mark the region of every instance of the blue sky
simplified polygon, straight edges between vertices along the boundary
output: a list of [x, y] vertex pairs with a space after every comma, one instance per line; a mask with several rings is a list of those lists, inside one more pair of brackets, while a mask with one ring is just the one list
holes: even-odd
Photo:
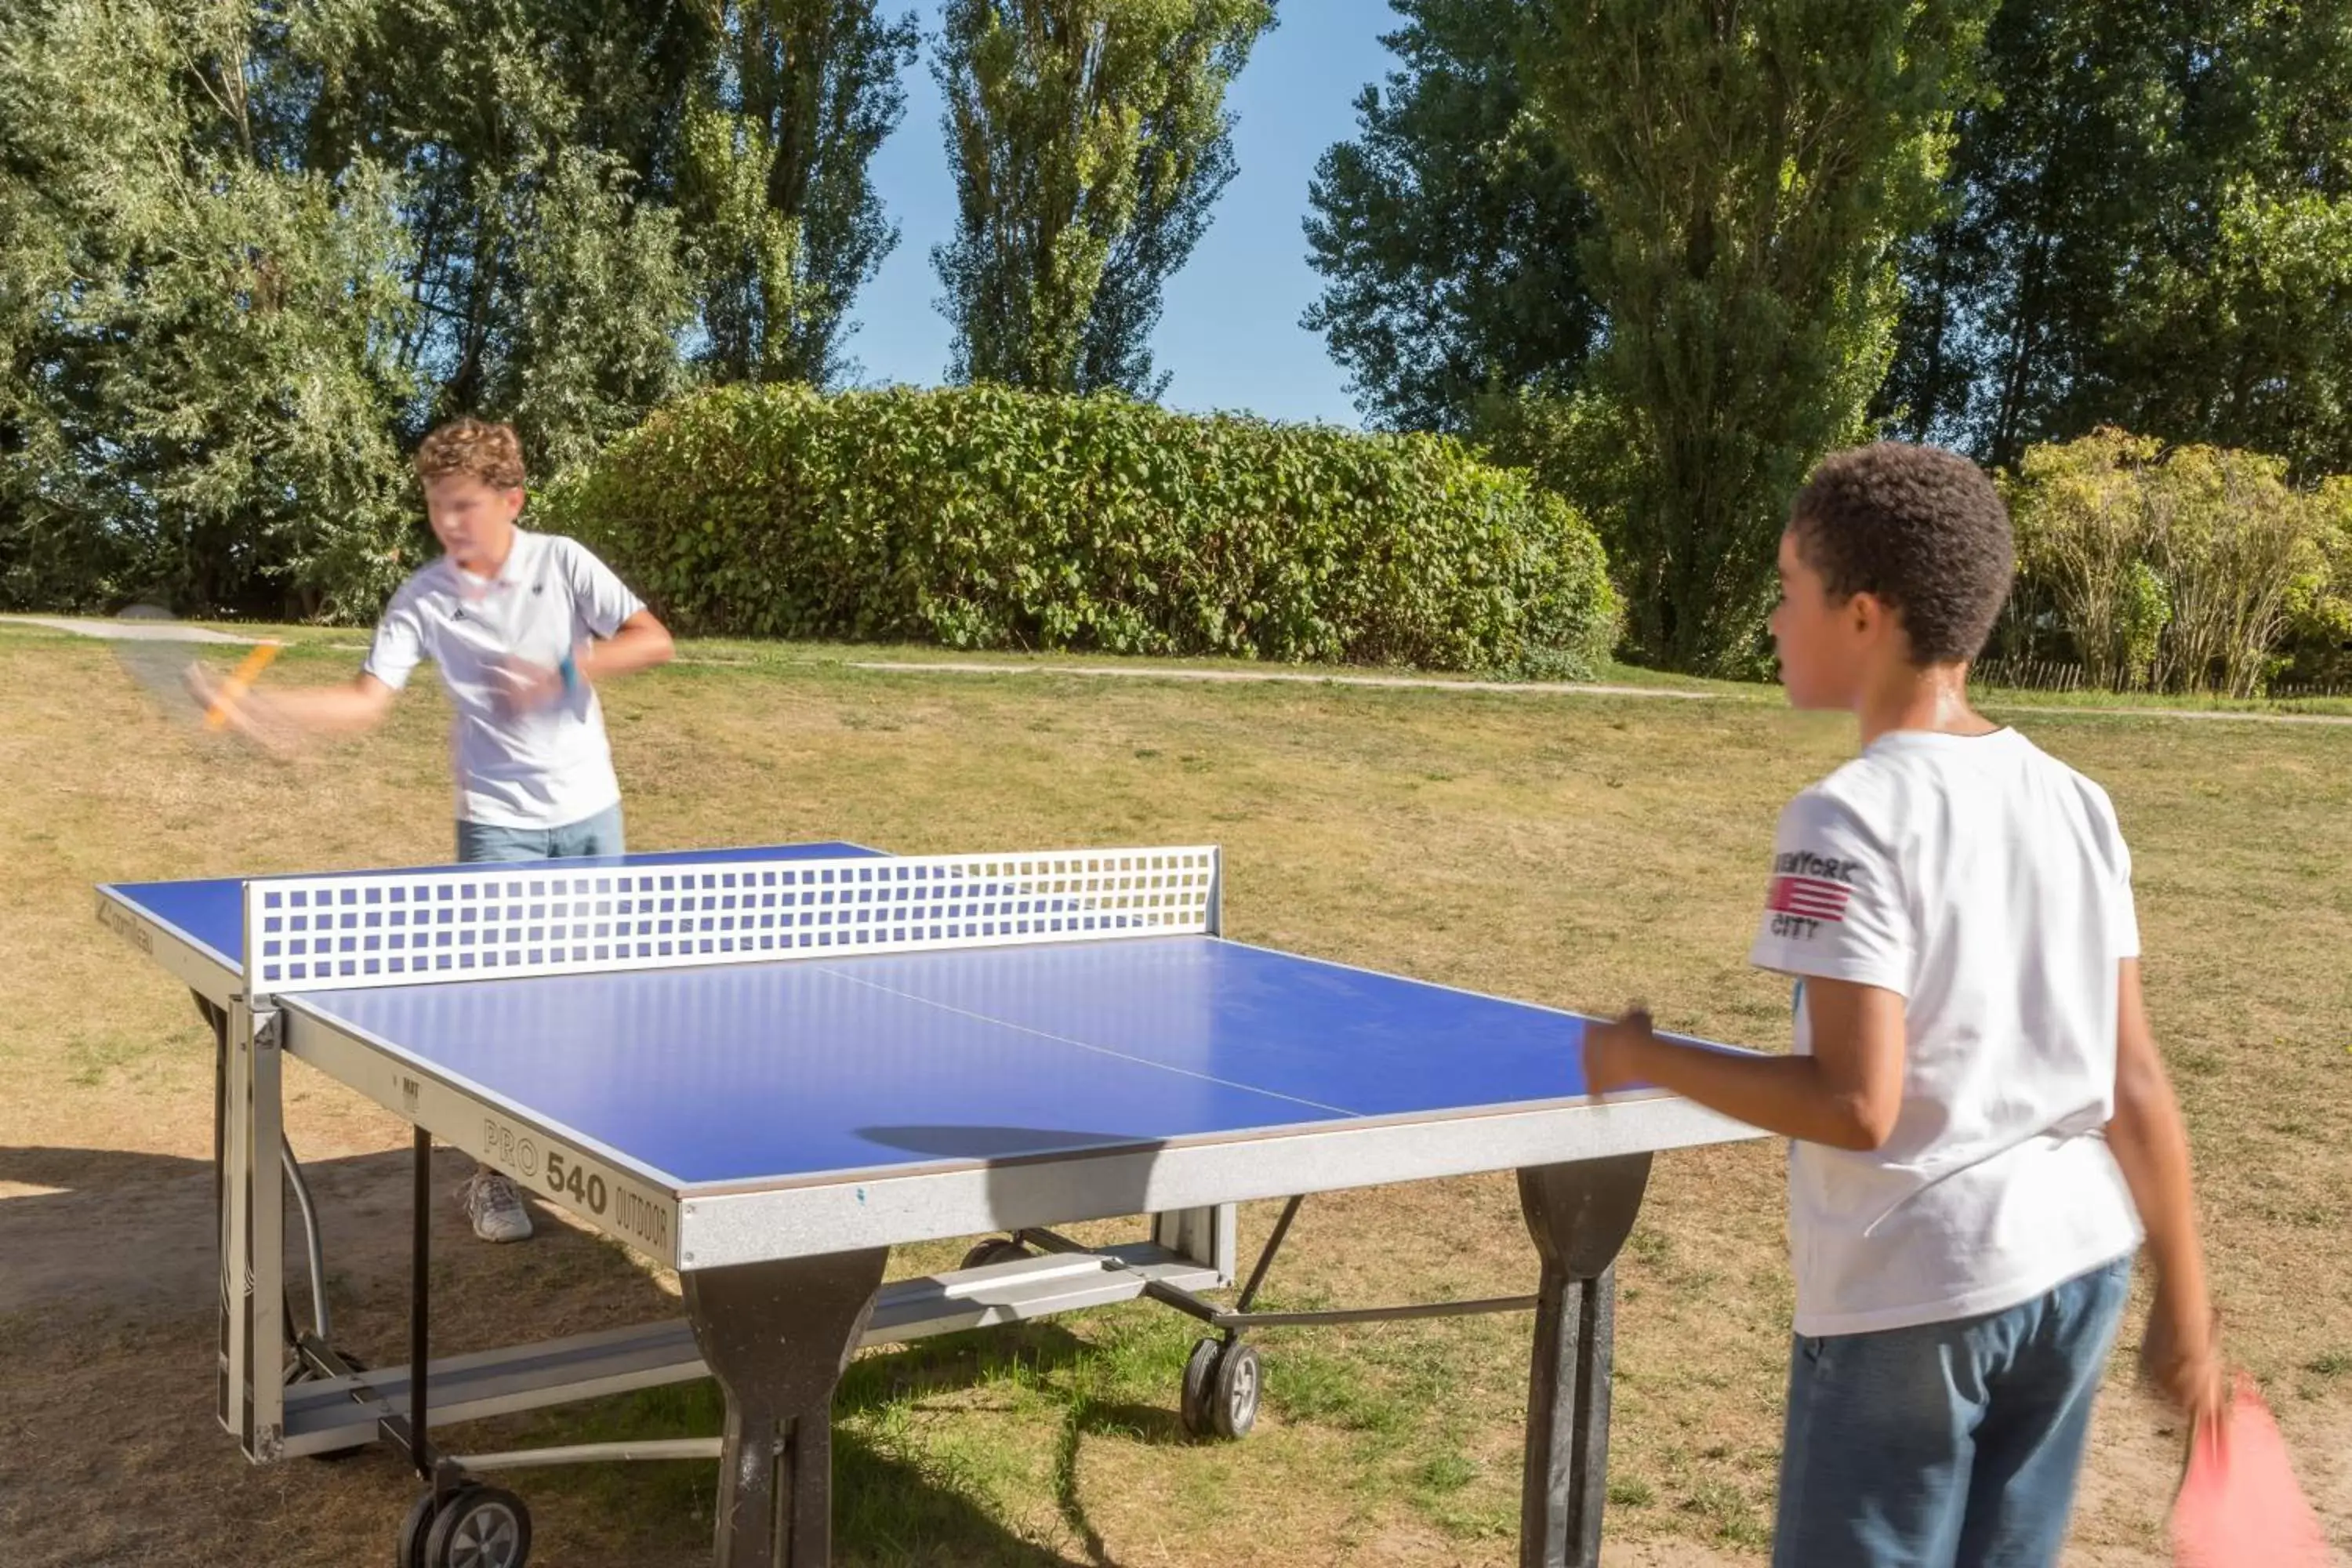
[[[1158, 367], [1174, 374], [1163, 401], [1184, 410], [1241, 409], [1279, 419], [1360, 424], [1341, 369], [1298, 320], [1319, 291], [1302, 230], [1314, 164], [1327, 147], [1355, 133], [1352, 100], [1363, 85], [1384, 77], [1394, 58], [1378, 41], [1399, 19], [1382, 0], [1276, 0], [1278, 26], [1262, 38], [1227, 100], [1239, 121], [1234, 132], [1238, 169], [1189, 264], [1170, 284], [1153, 348]], [[872, 166], [878, 192], [900, 232], [899, 243], [854, 307], [860, 328], [846, 346], [866, 384], [937, 384], [946, 375], [951, 332], [934, 303], [940, 292], [929, 252], [952, 232], [954, 204], [928, 39], [923, 58], [906, 76], [907, 114]], [[937, 32], [937, 5], [923, 2], [927, 35]]]

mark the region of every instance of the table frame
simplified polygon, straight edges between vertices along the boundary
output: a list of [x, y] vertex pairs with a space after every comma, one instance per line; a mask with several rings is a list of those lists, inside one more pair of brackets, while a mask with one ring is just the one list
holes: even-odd
[[[821, 1566], [829, 1555], [829, 1405], [841, 1372], [858, 1348], [1146, 1297], [1201, 1321], [1231, 1346], [1263, 1327], [1534, 1310], [1520, 1553], [1522, 1568], [1596, 1568], [1605, 1497], [1614, 1260], [1637, 1215], [1655, 1150], [1754, 1137], [1754, 1131], [1662, 1093], [1446, 1117], [1370, 1121], [1246, 1138], [1121, 1148], [986, 1169], [859, 1173], [741, 1188], [678, 1187], [620, 1154], [446, 1079], [293, 995], [251, 998], [222, 956], [104, 889], [99, 918], [190, 985], [216, 1037], [216, 1181], [222, 1269], [217, 1415], [255, 1464], [383, 1439], [408, 1457], [438, 1509], [493, 1472], [545, 1464], [699, 1457], [720, 1458], [715, 1560], [723, 1568]], [[688, 1321], [436, 1361], [430, 1356], [430, 1148], [436, 1134], [636, 1252], [680, 1271]], [[1253, 1305], [1308, 1192], [1514, 1168], [1523, 1213], [1542, 1268], [1534, 1296], [1303, 1312], [1255, 1312]], [[290, 1053], [404, 1119], [414, 1127], [409, 1363], [365, 1369], [334, 1345], [318, 1215], [283, 1126], [283, 1058]], [[436, 1426], [709, 1375], [728, 1396], [724, 1437], [563, 1447], [455, 1458], [435, 1443]], [[1003, 1231], [1025, 1257], [882, 1286], [889, 1244]], [[1233, 1307], [1202, 1294], [1235, 1283], [1235, 1203], [1271, 1196], [1289, 1199]], [[294, 1194], [311, 1278], [310, 1327], [300, 1327], [286, 1297], [284, 1205]], [[1110, 1247], [1081, 1247], [1053, 1226], [1139, 1211], [1152, 1216], [1148, 1238]], [[781, 1344], [771, 1328], [779, 1311], [793, 1314], [797, 1331]], [[551, 1191], [549, 1157], [564, 1162]]]

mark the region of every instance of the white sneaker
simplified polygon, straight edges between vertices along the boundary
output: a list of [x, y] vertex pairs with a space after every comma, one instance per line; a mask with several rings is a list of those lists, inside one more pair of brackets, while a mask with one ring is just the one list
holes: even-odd
[[495, 1243], [517, 1242], [532, 1237], [533, 1226], [527, 1208], [514, 1183], [501, 1173], [479, 1169], [459, 1188], [458, 1196], [478, 1239]]

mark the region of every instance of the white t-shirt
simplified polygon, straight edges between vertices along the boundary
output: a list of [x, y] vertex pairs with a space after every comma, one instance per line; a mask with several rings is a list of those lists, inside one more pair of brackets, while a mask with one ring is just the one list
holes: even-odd
[[595, 554], [571, 539], [517, 530], [512, 547], [495, 579], [478, 578], [443, 557], [416, 572], [397, 590], [377, 627], [363, 669], [394, 689], [401, 689], [422, 658], [436, 663], [454, 707], [452, 742], [460, 820], [510, 828], [552, 828], [583, 821], [619, 803], [620, 794], [596, 693], [585, 680], [541, 711], [501, 714], [495, 698], [506, 686], [497, 671], [508, 658], [554, 668], [579, 642], [611, 636], [644, 605]]
[[1795, 1049], [1811, 1048], [1802, 976], [1828, 977], [1887, 989], [1906, 999], [1902, 1110], [1885, 1146], [1868, 1153], [1798, 1142], [1789, 1162], [1797, 1331], [1809, 1337], [1873, 1331], [2000, 1312], [2137, 1248], [2142, 1235], [2129, 1193], [2103, 1135], [2115, 1106], [2118, 965], [2139, 952], [2128, 855], [2105, 793], [2011, 730], [1974, 738], [1909, 731], [1888, 734], [1788, 805], [1780, 819], [1768, 905], [1750, 958], [1758, 966], [1799, 975]]

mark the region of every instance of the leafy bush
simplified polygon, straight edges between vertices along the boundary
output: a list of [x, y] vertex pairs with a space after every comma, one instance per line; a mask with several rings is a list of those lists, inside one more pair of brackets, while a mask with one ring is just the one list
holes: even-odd
[[1539, 388], [1486, 395], [1477, 400], [1472, 411], [1471, 437], [1475, 448], [1490, 462], [1528, 469], [1541, 486], [1564, 498], [1593, 524], [1612, 562], [1626, 566], [1627, 513], [1640, 502], [1652, 479], [1643, 440], [1624, 403], [1602, 392], [1582, 387], [1563, 393]]
[[2318, 515], [2318, 548], [2313, 567], [2298, 575], [2290, 592], [2287, 631], [2281, 652], [2285, 664], [2277, 677], [2285, 685], [2352, 686], [2352, 476], [2335, 476], [2324, 481], [2312, 500]]
[[2072, 443], [2031, 447], [2006, 490], [2018, 535], [2020, 586], [2003, 629], [2007, 652], [2032, 657], [2072, 651], [2095, 686], [2254, 694], [2271, 677], [2298, 605], [2310, 601], [2326, 567], [2326, 510], [2320, 496], [2289, 488], [2281, 458], [2195, 445], [2163, 450], [2158, 441], [2105, 427]]
[[1617, 612], [1599, 542], [1576, 512], [1522, 477], [1479, 464], [1451, 440], [1182, 416], [1113, 395], [1061, 399], [989, 386], [824, 395], [802, 386], [717, 389], [662, 410], [545, 498], [543, 518], [596, 547], [681, 630], [699, 634], [920, 639], [962, 647], [1090, 648], [1144, 655], [1229, 655], [1286, 661], [1380, 662], [1565, 676], [1587, 673], [1612, 645]]

